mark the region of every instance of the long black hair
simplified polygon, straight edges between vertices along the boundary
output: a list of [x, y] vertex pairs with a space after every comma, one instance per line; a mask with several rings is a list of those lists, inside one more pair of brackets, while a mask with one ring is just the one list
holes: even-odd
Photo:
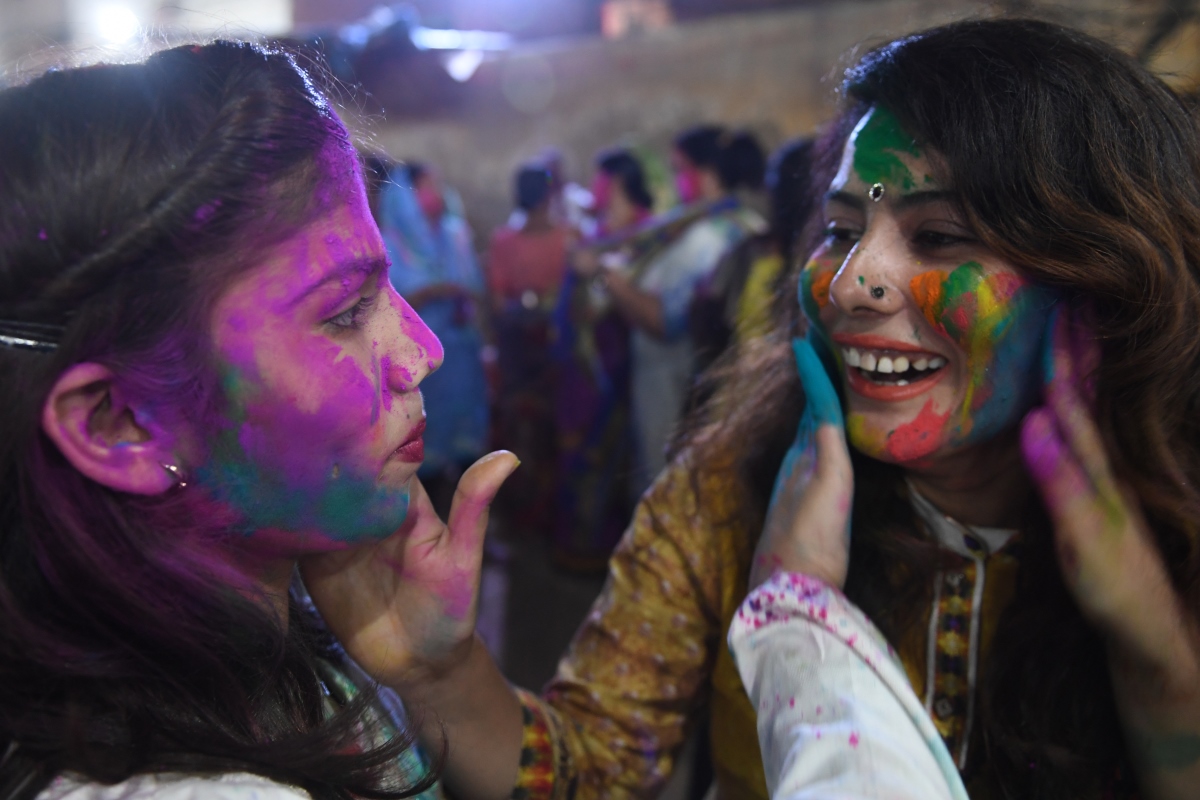
[[140, 63], [55, 71], [0, 95], [0, 329], [34, 330], [56, 350], [0, 347], [0, 751], [0, 796], [29, 799], [63, 772], [105, 784], [156, 771], [209, 774], [244, 770], [304, 788], [317, 798], [398, 797], [430, 785], [395, 769], [396, 759], [412, 742], [404, 730], [380, 746], [372, 745], [371, 687], [327, 718], [320, 665], [340, 657], [305, 608], [294, 602], [286, 625], [242, 589], [226, 562], [227, 533], [219, 520], [198, 512], [186, 490], [150, 497], [121, 494], [76, 472], [40, 428], [41, 408], [57, 377], [72, 364], [91, 360], [113, 369], [123, 390], [168, 420], [212, 418], [223, 404], [212, 356], [208, 309], [224, 286], [270, 244], [286, 238], [333, 202], [342, 176], [330, 173], [355, 156], [346, 130], [308, 73], [289, 54], [241, 43], [219, 42], [165, 50]]

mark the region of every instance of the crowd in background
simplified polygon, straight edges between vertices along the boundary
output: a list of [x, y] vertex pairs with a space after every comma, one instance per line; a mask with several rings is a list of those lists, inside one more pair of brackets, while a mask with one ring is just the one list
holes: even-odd
[[425, 462], [420, 474], [437, 507], [446, 510], [461, 472], [491, 447], [513, 450], [524, 462], [496, 509], [514, 535], [548, 536], [557, 565], [580, 572], [602, 572], [642, 492], [664, 467], [674, 430], [704, 394], [697, 379], [733, 343], [764, 331], [798, 232], [809, 211], [810, 139], [787, 143], [769, 160], [754, 135], [705, 124], [676, 135], [669, 157], [674, 186], [652, 186], [644, 155], [632, 147], [614, 147], [595, 154], [588, 187], [566, 180], [561, 153], [550, 149], [518, 167], [513, 179], [513, 212], [477, 255], [461, 199], [431, 165], [367, 157], [373, 209], [389, 250], [391, 282], [442, 341], [446, 355], [442, 369], [422, 384], [428, 415]]

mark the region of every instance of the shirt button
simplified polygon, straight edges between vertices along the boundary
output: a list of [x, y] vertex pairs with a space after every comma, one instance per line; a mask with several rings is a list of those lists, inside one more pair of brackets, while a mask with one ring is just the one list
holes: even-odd
[[953, 714], [954, 708], [953, 704], [948, 698], [940, 698], [934, 705], [934, 712], [939, 719], [945, 719]]
[[965, 576], [960, 573], [955, 573], [947, 576], [947, 581], [952, 587], [957, 589], [961, 585], [965, 578]]

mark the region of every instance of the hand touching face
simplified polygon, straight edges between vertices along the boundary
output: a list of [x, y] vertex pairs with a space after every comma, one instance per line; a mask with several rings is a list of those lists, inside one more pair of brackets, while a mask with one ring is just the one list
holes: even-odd
[[1054, 294], [1032, 282], [977, 240], [949, 188], [935, 178], [933, 164], [886, 109], [872, 108], [852, 133], [825, 201], [826, 237], [803, 270], [800, 293], [801, 306], [835, 353], [846, 397], [848, 437], [857, 449], [881, 460], [909, 464], [953, 452], [1013, 427], [1035, 401], [1040, 384], [1039, 349]]

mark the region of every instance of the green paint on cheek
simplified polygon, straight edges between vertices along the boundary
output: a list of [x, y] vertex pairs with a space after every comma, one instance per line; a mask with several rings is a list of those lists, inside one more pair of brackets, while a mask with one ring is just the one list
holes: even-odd
[[857, 277], [857, 282], [860, 286], [865, 285], [865, 278], [861, 275]]
[[898, 155], [903, 154], [918, 158], [922, 155], [914, 139], [903, 131], [894, 115], [886, 109], [876, 105], [856, 134], [854, 140], [853, 168], [860, 179], [867, 184], [882, 183], [897, 186], [906, 191], [915, 188], [917, 184], [912, 173]]

